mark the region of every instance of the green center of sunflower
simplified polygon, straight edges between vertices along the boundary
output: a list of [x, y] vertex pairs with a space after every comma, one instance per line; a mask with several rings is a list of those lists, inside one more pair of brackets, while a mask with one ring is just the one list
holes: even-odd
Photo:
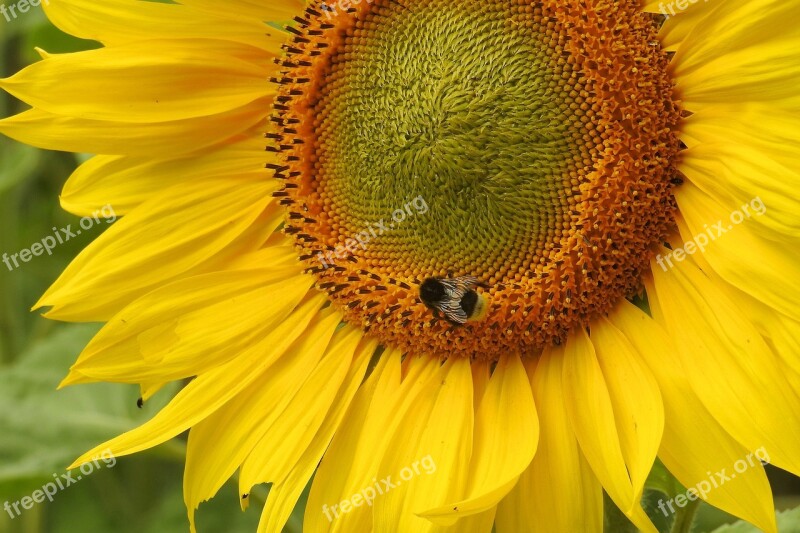
[[554, 0], [534, 4], [520, 0], [493, 0], [474, 5], [450, 0], [374, 0], [343, 11], [338, 5], [309, 7], [292, 32], [275, 107], [276, 140], [282, 163], [272, 166], [286, 187], [277, 194], [288, 209], [286, 232], [294, 236], [303, 260], [347, 318], [392, 344], [417, 352], [487, 358], [511, 349], [531, 354], [561, 339], [639, 288], [653, 245], [663, 240], [672, 221], [671, 183], [678, 146], [674, 131], [680, 113], [672, 101], [666, 54], [657, 45], [655, 20], [639, 12], [637, 0], [612, 2], [597, 11], [573, 10]]
[[541, 32], [521, 24], [520, 15], [491, 5], [466, 10], [451, 1], [426, 2], [411, 10], [394, 2], [365, 15], [332, 58], [324, 92], [315, 107], [317, 125], [315, 190], [318, 200], [324, 204], [324, 217], [339, 235], [354, 236], [371, 227], [384, 233], [372, 238], [361, 254], [374, 268], [397, 275], [476, 275], [484, 280], [505, 278], [511, 270], [527, 269], [553, 238], [556, 229], [566, 218], [572, 193], [566, 177], [580, 159], [582, 127], [572, 122], [570, 87], [562, 77], [566, 71], [555, 64]]

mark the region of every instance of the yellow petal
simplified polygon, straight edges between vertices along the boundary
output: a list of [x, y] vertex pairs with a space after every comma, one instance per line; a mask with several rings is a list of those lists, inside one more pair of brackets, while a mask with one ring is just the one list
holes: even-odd
[[800, 42], [800, 29], [795, 22], [800, 15], [800, 4], [778, 0], [751, 0], [747, 2], [724, 1], [716, 3], [714, 11], [683, 40], [672, 62], [678, 91], [686, 109], [696, 111], [721, 102], [767, 101], [795, 97], [794, 86], [800, 72], [800, 66], [793, 52]]
[[[457, 522], [448, 527], [438, 526], [433, 530], [442, 533], [493, 533], [497, 508], [496, 506], [482, 512], [459, 518]], [[416, 533], [416, 530], [407, 530], [407, 533]]]
[[[103, 48], [76, 53], [52, 55], [23, 69], [9, 78], [0, 80], [0, 87], [34, 107], [50, 113], [90, 120], [138, 123], [157, 123], [209, 116], [237, 109], [276, 91], [268, 80], [274, 69], [269, 57], [260, 49], [226, 41], [196, 39], [185, 41], [156, 40], [132, 43], [112, 48]], [[91, 90], [87, 90], [87, 83], [91, 84]]]
[[[683, 152], [679, 169], [692, 183], [726, 208], [725, 226], [739, 228], [731, 222], [737, 221], [773, 240], [795, 241], [800, 236], [800, 203], [793, 194], [800, 186], [800, 165], [792, 169], [781, 164], [762, 151], [749, 146], [739, 144], [727, 138], [723, 144], [719, 139], [714, 143], [704, 143]], [[687, 196], [682, 187], [676, 191], [676, 195]], [[797, 127], [800, 131], [800, 122]]]
[[[786, 366], [789, 372], [786, 379], [796, 379], [796, 376], [800, 376], [800, 322], [791, 319], [721, 280], [714, 280], [724, 290], [738, 308], [746, 312], [749, 320], [754, 324], [770, 346], [775, 354]], [[796, 389], [799, 393], [800, 389]]]
[[675, 51], [694, 28], [701, 24], [715, 6], [715, 2], [696, 2], [681, 10], [674, 0], [658, 0], [660, 1], [648, 3], [644, 11], [669, 15], [659, 31], [659, 37], [664, 48], [669, 51]]
[[[565, 395], [565, 404], [573, 430], [588, 463], [612, 500], [641, 531], [656, 533], [656, 529], [649, 520], [639, 504], [642, 488], [634, 485], [628, 473], [626, 458], [633, 463], [643, 464], [644, 458], [634, 462], [635, 454], [630, 448], [636, 437], [629, 434], [636, 430], [622, 420], [619, 428], [614, 408], [625, 398], [624, 393], [616, 389], [621, 386], [617, 378], [609, 379], [605, 377], [594, 346], [583, 328], [577, 328], [569, 338], [566, 345], [563, 366], [563, 389], [574, 392]], [[629, 360], [631, 355], [626, 346], [624, 357]], [[646, 441], [652, 439], [652, 429], [645, 436]], [[649, 457], [649, 450], [644, 452], [643, 457]], [[604, 346], [607, 358], [610, 350]], [[611, 336], [606, 335], [604, 341]]]
[[400, 532], [421, 533], [440, 530], [429, 521], [415, 515], [433, 505], [442, 505], [461, 497], [466, 486], [473, 436], [472, 378], [469, 359], [464, 358], [451, 358], [439, 369], [437, 379], [417, 397], [414, 409], [409, 411], [398, 427], [396, 435], [388, 449], [378, 471], [389, 473], [398, 481], [398, 487], [374, 500], [374, 531], [392, 533]]
[[108, 448], [116, 456], [127, 455], [153, 447], [179, 434], [202, 421], [233, 398], [279, 359], [299, 336], [303, 334], [325, 300], [324, 296], [317, 295], [308, 299], [290, 317], [270, 334], [235, 359], [196, 378], [177, 394], [175, 398], [152, 419], [146, 423], [97, 447], [78, 458], [70, 468], [80, 465]]
[[[743, 104], [729, 105], [719, 104], [707, 108], [684, 119], [681, 125], [681, 139], [690, 148], [705, 144], [732, 143], [736, 145], [750, 147], [787, 167], [796, 171], [800, 166], [800, 154], [791, 150], [785, 150], [786, 144], [800, 144], [800, 110], [797, 105], [772, 102], [767, 103], [755, 102], [748, 102]], [[748, 158], [736, 157], [736, 160], [743, 160]]]
[[301, 0], [276, 0], [268, 4], [260, 0], [231, 0], [223, 5], [214, 0], [182, 0], [178, 3], [197, 9], [223, 15], [232, 10], [239, 14], [262, 21], [285, 21], [303, 13], [306, 4]]
[[[270, 182], [219, 180], [200, 189], [189, 184], [179, 185], [165, 190], [113, 225], [76, 257], [35, 306], [54, 306], [46, 316], [62, 319], [106, 321], [127, 301], [200, 265], [232, 243], [247, 230], [273, 201], [271, 194], [277, 185]], [[254, 242], [250, 245], [255, 248], [261, 243]]]
[[[774, 510], [770, 487], [761, 463], [750, 465], [744, 475], [737, 475], [720, 484], [718, 472], [724, 475], [732, 474], [738, 460], [747, 460], [749, 452], [732, 438], [706, 409], [692, 389], [685, 375], [696, 370], [685, 367], [675, 356], [676, 347], [663, 329], [652, 319], [632, 304], [624, 300], [608, 318], [624, 334], [653, 372], [662, 393], [666, 418], [659, 456], [667, 468], [686, 487], [699, 488], [701, 497], [714, 506], [752, 523], [764, 531], [774, 533], [776, 529]], [[660, 502], [662, 512], [672, 514], [668, 503]]]
[[82, 376], [101, 381], [115, 381], [129, 383], [157, 380], [164, 381], [178, 380], [203, 373], [227, 361], [268, 333], [290, 314], [310, 289], [313, 278], [302, 274], [296, 266], [279, 269], [243, 270], [213, 273], [183, 279], [159, 288], [134, 301], [108, 322], [85, 348], [72, 368]]
[[[755, 327], [787, 370], [785, 376], [791, 383], [796, 383], [800, 373], [800, 322], [792, 319], [780, 313], [725, 281], [713, 270], [701, 256], [694, 255], [692, 258], [697, 265], [720, 290], [724, 291], [734, 304]], [[688, 234], [692, 233], [685, 227], [685, 222], [678, 218], [678, 223], [682, 234]], [[796, 386], [795, 391], [800, 391]]]
[[439, 364], [434, 358], [412, 356], [409, 371], [401, 383], [401, 353], [396, 350], [389, 350], [380, 357], [389, 359], [376, 377], [374, 389], [367, 389], [356, 397], [346, 420], [337, 432], [316, 473], [307, 504], [304, 522], [304, 527], [316, 532], [369, 531], [372, 527], [372, 508], [362, 505], [342, 512], [341, 502], [349, 501], [356, 494], [368, 488], [377, 486], [376, 490], [390, 487], [392, 480], [385, 477], [397, 475], [393, 472], [380, 472], [379, 466], [405, 413], [416, 404], [416, 398], [432, 384], [432, 380], [436, 375]]
[[330, 343], [321, 362], [316, 366], [280, 414], [276, 414], [261, 438], [243, 463], [239, 478], [239, 484], [241, 492], [249, 492], [254, 485], [261, 483], [281, 483], [296, 464], [316, 435], [338, 394], [343, 383], [347, 383], [347, 377], [355, 360], [358, 365], [362, 358], [371, 354], [377, 342], [364, 342], [363, 332], [357, 327], [346, 325], [337, 331]]
[[568, 339], [564, 355], [563, 368], [564, 389], [577, 392], [565, 394], [565, 405], [576, 437], [587, 460], [605, 489], [623, 511], [629, 511], [636, 503], [634, 490], [628, 476], [616, 426], [611, 398], [593, 345], [583, 329], [579, 327]]
[[86, 216], [108, 204], [112, 205], [117, 215], [124, 215], [151, 197], [154, 191], [179, 183], [191, 182], [200, 188], [204, 179], [224, 177], [242, 177], [262, 181], [272, 176], [263, 166], [272, 159], [264, 149], [264, 139], [259, 127], [258, 132], [243, 135], [219, 147], [186, 157], [166, 159], [156, 159], [152, 157], [112, 156], [103, 155], [93, 157], [76, 169], [64, 185], [60, 198], [62, 208], [79, 216]]
[[471, 364], [473, 380], [473, 387], [474, 405], [480, 405], [490, 380], [492, 363], [488, 361], [475, 361]]
[[540, 436], [537, 452], [529, 468], [523, 473], [513, 491], [499, 504], [496, 523], [498, 533], [545, 533], [570, 532], [603, 533], [603, 494], [602, 487], [583, 456], [570, 424], [565, 407], [565, 395], [572, 392], [564, 390], [562, 382], [562, 362], [566, 356], [563, 347], [544, 351], [537, 366], [527, 365], [536, 404], [539, 412]]
[[164, 387], [168, 383], [164, 382], [151, 381], [140, 384], [140, 396], [141, 402], [145, 402], [149, 399], [156, 393]]
[[662, 400], [658, 385], [650, 371], [641, 360], [638, 353], [621, 332], [614, 327], [607, 319], [600, 317], [591, 324], [591, 337], [602, 372], [609, 391], [623, 454], [635, 493], [635, 500], [640, 500], [644, 485], [654, 462], [661, 440], [664, 424], [664, 413]]
[[472, 460], [470, 464], [468, 489], [462, 499], [426, 511], [420, 514], [440, 525], [452, 525], [458, 518], [484, 512], [496, 506], [503, 497], [509, 493], [522, 473], [530, 464], [536, 450], [538, 439], [538, 421], [530, 384], [524, 367], [518, 355], [507, 355], [499, 360], [476, 413]]
[[707, 409], [734, 438], [751, 451], [766, 447], [773, 464], [796, 473], [800, 472], [800, 450], [792, 444], [800, 440], [800, 421], [795, 415], [800, 409], [800, 400], [783, 378], [782, 369], [763, 338], [724, 292], [690, 262], [681, 262], [667, 273], [653, 263], [653, 289], [647, 292], [660, 314], [655, 315], [674, 338], [677, 349], [675, 354], [686, 369], [692, 387]]
[[[274, 484], [270, 490], [267, 501], [264, 507], [258, 529], [258, 533], [281, 533], [296, 503], [318, 465], [323, 455], [346, 415], [355, 395], [358, 392], [375, 347], [374, 341], [366, 339], [359, 347], [345, 381], [327, 415], [323, 418], [322, 425], [307, 448], [295, 463], [286, 477], [282, 482]], [[375, 380], [368, 380], [364, 387], [364, 394], [369, 397], [374, 389]], [[388, 359], [379, 361], [372, 375], [381, 375], [384, 364]]]
[[41, 4], [51, 22], [66, 33], [85, 39], [98, 41], [107, 46], [120, 46], [131, 42], [158, 39], [223, 39], [260, 47], [274, 53], [286, 39], [286, 35], [252, 18], [239, 16], [234, 9], [228, 9], [224, 13], [213, 15], [179, 5], [131, 0], [106, 0], [102, 2], [93, 2], [89, 0], [52, 0]]
[[171, 158], [205, 149], [223, 141], [263, 121], [265, 111], [271, 104], [271, 98], [263, 98], [243, 107], [219, 114], [174, 121], [143, 123], [92, 120], [81, 117], [67, 117], [33, 109], [0, 121], [0, 132], [16, 140], [39, 148], [69, 152], [140, 156], [150, 158]]
[[[326, 316], [318, 318], [305, 334], [291, 348], [291, 356], [281, 357], [227, 403], [192, 427], [189, 435], [184, 480], [184, 498], [192, 527], [194, 523], [194, 512], [202, 502], [211, 498], [244, 461], [258, 441], [267, 434], [269, 428], [281, 414], [309, 376], [309, 369], [315, 369], [322, 358], [341, 319], [339, 313], [323, 312]], [[280, 438], [279, 434], [271, 434], [271, 438]]]
[[[728, 209], [693, 185], [687, 182], [674, 193], [690, 234], [681, 234], [686, 242], [693, 241], [698, 244], [694, 250], [703, 249], [703, 257], [724, 280], [773, 308], [795, 319], [800, 319], [800, 306], [795, 295], [800, 294], [800, 259], [795, 251], [783, 244], [768, 240], [755, 233], [752, 228], [753, 220], [745, 220], [734, 226]], [[681, 264], [676, 255], [664, 251], [658, 270], [663, 272]]]

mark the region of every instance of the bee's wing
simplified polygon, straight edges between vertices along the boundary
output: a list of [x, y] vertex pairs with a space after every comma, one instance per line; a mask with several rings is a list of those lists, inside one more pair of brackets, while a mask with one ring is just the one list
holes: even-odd
[[468, 316], [462, 307], [459, 300], [449, 300], [440, 303], [439, 308], [447, 320], [456, 324], [463, 324], [468, 321]]
[[444, 286], [447, 297], [447, 300], [451, 301], [460, 302], [461, 298], [471, 289], [471, 280], [475, 278], [463, 277], [462, 278], [440, 279], [440, 283]]
[[470, 282], [472, 278], [459, 278], [443, 279], [439, 280], [445, 288], [446, 297], [437, 306], [449, 322], [457, 324], [463, 324], [467, 321], [468, 317], [461, 305], [461, 301], [463, 297], [471, 288]]

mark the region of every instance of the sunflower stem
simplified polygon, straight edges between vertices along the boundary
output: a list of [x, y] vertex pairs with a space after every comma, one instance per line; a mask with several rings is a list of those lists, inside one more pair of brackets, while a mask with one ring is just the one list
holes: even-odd
[[689, 501], [685, 507], [679, 509], [675, 515], [675, 520], [670, 533], [690, 533], [695, 516], [699, 508], [700, 500], [696, 499], [693, 501]]

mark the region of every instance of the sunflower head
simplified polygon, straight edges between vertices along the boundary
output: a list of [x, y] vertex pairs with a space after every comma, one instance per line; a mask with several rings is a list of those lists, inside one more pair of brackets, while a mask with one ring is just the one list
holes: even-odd
[[[272, 167], [283, 188], [275, 194], [288, 209], [285, 232], [292, 235], [311, 273], [350, 322], [360, 325], [386, 343], [413, 352], [488, 358], [507, 351], [536, 352], [547, 345], [560, 343], [574, 327], [583, 325], [641, 287], [640, 275], [674, 220], [671, 190], [676, 173], [678, 105], [673, 101], [667, 54], [658, 46], [656, 17], [638, 12], [636, 2], [618, 3], [594, 17], [556, 2], [491, 1], [475, 6], [449, 1], [421, 0], [408, 4], [381, 0], [338, 11], [321, 2], [306, 9], [286, 46], [270, 135], [282, 160]], [[432, 313], [420, 296], [420, 285], [428, 278], [450, 279], [473, 276], [483, 284], [488, 302], [485, 319], [458, 325]]]
[[[666, 21], [636, 0], [370, 0], [335, 4], [300, 0], [178, 0], [170, 4], [135, 0], [49, 0], [44, 9], [62, 30], [103, 43], [103, 48], [75, 54], [51, 54], [0, 84], [34, 108], [0, 122], [0, 131], [37, 146], [99, 155], [84, 163], [68, 181], [61, 202], [79, 215], [109, 203], [121, 217], [70, 265], [39, 302], [54, 319], [106, 322], [61, 384], [107, 381], [139, 384], [145, 402], [167, 382], [186, 384], [155, 418], [83, 455], [73, 467], [107, 450], [117, 457], [156, 446], [188, 430], [184, 491], [189, 517], [237, 471], [243, 507], [258, 484], [271, 483], [259, 531], [280, 532], [311, 478], [303, 528], [316, 532], [602, 532], [605, 494], [641, 532], [657, 533], [640, 502], [657, 457], [684, 487], [693, 487], [764, 449], [775, 466], [800, 474], [800, 298], [798, 158], [784, 147], [800, 145], [797, 50], [800, 3], [775, 0], [688, 2], [687, 12]], [[699, 498], [776, 533], [769, 482], [755, 459], [742, 474]], [[398, 474], [404, 481], [359, 507], [353, 496]], [[427, 457], [437, 472], [406, 476]], [[625, 299], [641, 291], [646, 292], [647, 313]], [[282, 33], [263, 22], [295, 18]]]

